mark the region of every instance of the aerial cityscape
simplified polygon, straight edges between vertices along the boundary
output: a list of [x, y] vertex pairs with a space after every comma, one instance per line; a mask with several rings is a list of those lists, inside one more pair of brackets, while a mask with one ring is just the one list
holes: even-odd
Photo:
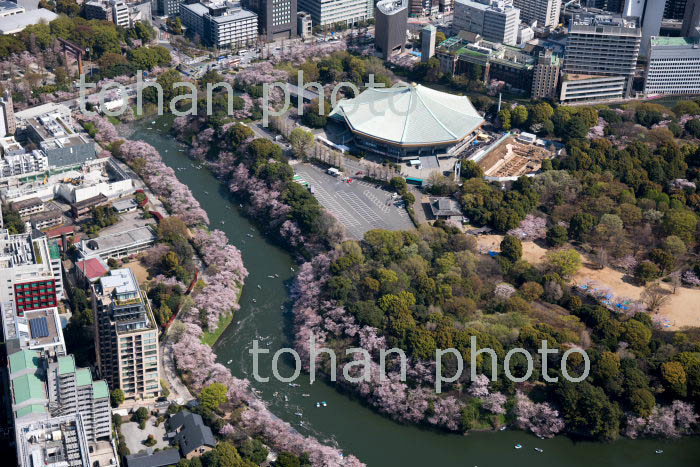
[[697, 466], [700, 458], [700, 0], [0, 0], [0, 428], [0, 452], [8, 464], [23, 467], [199, 467], [654, 466]]

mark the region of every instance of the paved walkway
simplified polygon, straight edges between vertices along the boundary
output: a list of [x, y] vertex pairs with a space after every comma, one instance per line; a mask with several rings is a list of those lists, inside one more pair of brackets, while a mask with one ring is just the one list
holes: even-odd
[[[170, 392], [168, 399], [173, 400], [181, 404], [185, 404], [195, 398], [181, 380], [176, 369], [172, 349], [168, 341], [168, 334], [166, 334], [164, 341], [161, 345], [161, 363], [162, 375], [166, 380], [170, 387]], [[169, 327], [168, 332], [169, 334], [170, 329]]]

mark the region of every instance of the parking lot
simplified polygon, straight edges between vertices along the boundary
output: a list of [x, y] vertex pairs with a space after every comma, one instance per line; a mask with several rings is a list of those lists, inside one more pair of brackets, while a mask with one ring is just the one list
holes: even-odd
[[298, 175], [312, 186], [316, 197], [325, 209], [331, 212], [341, 223], [346, 228], [348, 237], [355, 239], [361, 239], [367, 231], [374, 229], [399, 230], [408, 230], [414, 227], [404, 207], [395, 206], [390, 192], [360, 180], [354, 180], [350, 183], [344, 182], [339, 178], [328, 174], [318, 167], [307, 164], [299, 164], [294, 167]]

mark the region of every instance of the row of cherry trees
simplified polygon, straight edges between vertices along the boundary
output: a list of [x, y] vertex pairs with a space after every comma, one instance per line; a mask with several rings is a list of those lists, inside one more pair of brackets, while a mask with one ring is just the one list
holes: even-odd
[[364, 465], [353, 456], [342, 457], [339, 450], [322, 444], [314, 437], [304, 437], [289, 424], [275, 416], [264, 403], [253, 394], [248, 380], [235, 378], [225, 366], [216, 362], [216, 356], [211, 347], [201, 343], [202, 330], [196, 323], [185, 323], [173, 328], [167, 351], [172, 351], [178, 369], [183, 375], [193, 390], [198, 391], [213, 383], [220, 383], [227, 386], [229, 399], [232, 404], [246, 407], [241, 416], [243, 428], [252, 435], [258, 435], [263, 437], [279, 450], [292, 452], [298, 455], [308, 453], [314, 465], [333, 467], [339, 466], [354, 467]]

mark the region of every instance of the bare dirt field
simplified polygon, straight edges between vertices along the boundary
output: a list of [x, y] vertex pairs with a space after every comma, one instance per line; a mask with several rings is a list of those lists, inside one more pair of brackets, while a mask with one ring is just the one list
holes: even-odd
[[[700, 289], [692, 289], [684, 287], [679, 287], [674, 295], [672, 294], [670, 285], [662, 283], [662, 287], [669, 291], [669, 300], [661, 307], [659, 314], [665, 321], [667, 329], [675, 330], [687, 326], [700, 327]], [[574, 283], [584, 283], [589, 280], [593, 280], [612, 289], [614, 294], [619, 297], [628, 297], [635, 300], [640, 298], [644, 288], [633, 283], [629, 279], [623, 272], [607, 267], [600, 269], [588, 267], [584, 256], [584, 264], [573, 279]], [[523, 241], [523, 259], [534, 265], [540, 264], [548, 250], [530, 241]], [[499, 251], [503, 235], [485, 235], [477, 237], [478, 249], [483, 253], [490, 251]]]
[[145, 267], [137, 260], [136, 261], [132, 261], [128, 263], [124, 263], [124, 267], [130, 268], [140, 285], [144, 283], [148, 280], [149, 274]]
[[501, 143], [479, 162], [480, 167], [482, 168], [487, 176], [495, 176], [499, 177], [510, 176], [518, 176], [538, 170], [541, 166], [542, 160], [552, 157], [552, 153], [545, 148], [532, 144], [528, 144], [521, 142], [515, 137], [511, 136]]

